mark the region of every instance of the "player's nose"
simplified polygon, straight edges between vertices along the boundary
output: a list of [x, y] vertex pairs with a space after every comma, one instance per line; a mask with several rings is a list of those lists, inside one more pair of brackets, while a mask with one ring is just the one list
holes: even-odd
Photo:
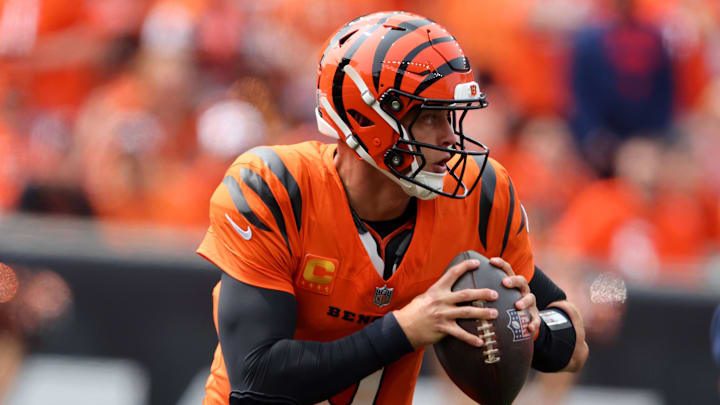
[[438, 140], [437, 145], [442, 146], [440, 147], [450, 148], [454, 145], [456, 140], [456, 136], [453, 131], [449, 123], [446, 124], [441, 126], [441, 127], [438, 131]]

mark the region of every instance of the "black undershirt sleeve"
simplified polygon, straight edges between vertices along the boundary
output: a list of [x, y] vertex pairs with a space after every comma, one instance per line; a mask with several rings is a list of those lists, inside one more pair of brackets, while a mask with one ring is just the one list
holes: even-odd
[[568, 315], [562, 309], [556, 308], [545, 309], [553, 302], [565, 300], [567, 295], [548, 277], [536, 266], [534, 275], [529, 284], [531, 291], [536, 297], [536, 305], [540, 312], [541, 323], [534, 344], [534, 352], [531, 366], [538, 371], [547, 372], [556, 372], [562, 370], [569, 362], [574, 351], [576, 336], [575, 330]]
[[220, 344], [227, 369], [231, 390], [230, 404], [295, 404], [316, 403], [329, 398], [383, 367], [395, 361], [414, 350], [391, 312], [357, 332], [340, 339], [328, 342], [293, 340], [297, 316], [297, 305], [294, 296], [289, 293], [252, 286], [238, 281], [223, 272], [218, 307], [218, 325]]
[[566, 300], [566, 295], [563, 290], [554, 283], [541, 269], [536, 266], [533, 276], [529, 283], [529, 288], [536, 298], [536, 305], [539, 310], [544, 310], [551, 302]]

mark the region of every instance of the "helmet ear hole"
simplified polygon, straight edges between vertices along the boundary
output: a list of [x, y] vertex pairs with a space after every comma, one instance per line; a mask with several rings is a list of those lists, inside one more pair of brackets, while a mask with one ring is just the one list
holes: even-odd
[[375, 125], [375, 123], [370, 119], [361, 113], [354, 109], [348, 109], [347, 111], [350, 116], [357, 122], [360, 127], [370, 127]]

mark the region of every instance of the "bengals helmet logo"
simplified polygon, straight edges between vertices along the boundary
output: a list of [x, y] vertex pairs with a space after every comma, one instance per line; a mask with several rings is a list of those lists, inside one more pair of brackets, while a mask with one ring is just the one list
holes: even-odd
[[474, 84], [470, 86], [470, 93], [472, 97], [474, 97], [476, 96], [478, 91], [477, 90], [477, 86]]

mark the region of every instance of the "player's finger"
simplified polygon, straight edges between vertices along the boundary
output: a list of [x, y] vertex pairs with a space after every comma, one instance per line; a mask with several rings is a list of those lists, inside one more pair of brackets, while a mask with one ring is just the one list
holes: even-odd
[[524, 276], [520, 275], [516, 275], [514, 276], [510, 276], [503, 279], [503, 285], [508, 288], [515, 288], [519, 290], [524, 295], [530, 293], [530, 289], [527, 280]]
[[460, 276], [469, 270], [478, 268], [479, 264], [480, 264], [478, 260], [474, 259], [471, 259], [460, 262], [452, 267], [438, 280], [437, 284], [440, 286], [450, 288]]
[[447, 316], [452, 319], [482, 319], [489, 320], [497, 318], [498, 314], [497, 310], [494, 308], [483, 308], [477, 307], [470, 305], [464, 306], [458, 306], [449, 310]]
[[454, 292], [449, 295], [448, 302], [453, 304], [466, 302], [470, 302], [478, 300], [489, 301], [494, 301], [499, 296], [495, 290], [485, 288], [483, 289], [466, 289]]
[[473, 346], [480, 347], [484, 345], [483, 339], [473, 334], [468, 332], [459, 326], [456, 322], [452, 322], [452, 324], [445, 332], [449, 335], [451, 335]]
[[499, 257], [494, 257], [489, 260], [489, 262], [494, 266], [499, 268], [506, 272], [509, 276], [511, 276], [515, 275], [515, 274], [512, 268], [508, 262]]
[[534, 335], [537, 330], [538, 332], [540, 325], [540, 320], [539, 313], [536, 311], [531, 311], [531, 320], [528, 326], [528, 329], [530, 333]]
[[522, 310], [534, 307], [536, 304], [536, 297], [531, 293], [527, 293], [529, 294], [523, 296], [522, 298], [515, 302], [515, 306], [518, 310]]

